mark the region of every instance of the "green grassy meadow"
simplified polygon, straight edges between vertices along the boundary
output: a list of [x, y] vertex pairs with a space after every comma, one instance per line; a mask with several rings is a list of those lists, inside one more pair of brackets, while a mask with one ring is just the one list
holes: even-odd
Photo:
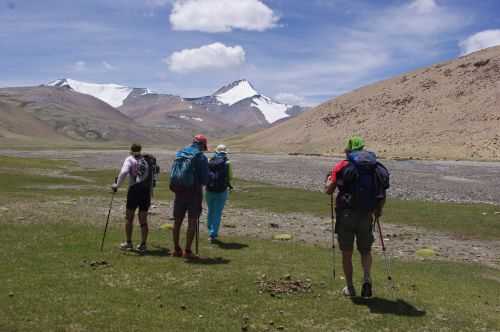
[[[292, 242], [277, 242], [241, 237], [224, 237], [224, 243], [209, 245], [201, 235], [200, 246], [201, 260], [190, 261], [170, 256], [171, 233], [156, 227], [151, 229], [149, 251], [144, 255], [116, 249], [123, 237], [122, 224], [113, 221], [107, 235], [104, 252], [99, 251], [105, 217], [101, 212], [106, 209], [110, 199], [109, 186], [117, 172], [108, 170], [86, 171], [69, 162], [0, 157], [0, 263], [0, 331], [500, 331], [500, 271], [479, 265], [429, 261], [407, 262], [392, 260], [392, 273], [397, 285], [395, 292], [388, 288], [382, 258], [376, 256], [373, 273], [375, 298], [369, 300], [347, 299], [340, 295], [342, 284], [339, 252], [336, 259], [337, 279], [332, 280], [332, 251], [324, 248]], [[483, 239], [500, 239], [499, 217], [493, 213], [500, 208], [494, 206], [409, 202], [392, 200], [388, 204], [384, 217], [386, 222], [417, 225], [462, 236]], [[238, 180], [230, 200], [233, 207], [269, 210], [277, 213], [296, 212], [329, 216], [329, 198], [323, 194]], [[311, 279], [312, 293], [271, 296], [265, 292], [260, 294], [256, 283], [263, 275], [272, 280], [288, 275], [295, 279]], [[65, 203], [74, 200], [79, 204], [97, 196], [100, 206], [89, 206], [85, 214]], [[162, 182], [155, 198], [162, 201], [172, 199], [166, 183]], [[30, 219], [30, 211], [24, 210], [31, 205], [47, 210]], [[125, 192], [121, 189], [117, 197], [124, 199]], [[359, 278], [359, 267], [355, 264], [355, 275]], [[138, 238], [138, 226], [133, 234]]]

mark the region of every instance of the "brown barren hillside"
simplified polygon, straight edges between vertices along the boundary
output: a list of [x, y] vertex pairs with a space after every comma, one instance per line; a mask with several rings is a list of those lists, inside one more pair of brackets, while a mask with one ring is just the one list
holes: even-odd
[[58, 87], [41, 86], [37, 87], [0, 88], [0, 143], [65, 144], [77, 142], [90, 142], [95, 143], [114, 142], [123, 143], [136, 142], [151, 143], [175, 146], [189, 140], [192, 134], [177, 130], [168, 130], [160, 128], [149, 128], [142, 126], [109, 105], [89, 95], [81, 94], [66, 88]]
[[494, 47], [451, 61], [415, 71], [359, 89], [331, 100], [289, 121], [234, 141], [234, 148], [262, 152], [283, 152], [341, 154], [346, 140], [351, 135], [358, 134], [366, 138], [367, 146], [385, 157], [421, 158], [432, 159], [500, 159], [500, 47]]

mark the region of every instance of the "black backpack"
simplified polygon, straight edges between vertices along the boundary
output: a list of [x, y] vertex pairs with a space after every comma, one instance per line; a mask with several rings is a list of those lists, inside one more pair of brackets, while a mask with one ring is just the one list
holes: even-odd
[[371, 211], [375, 209], [380, 201], [384, 199], [386, 195], [386, 191], [389, 187], [389, 173], [385, 166], [378, 162], [374, 153], [366, 150], [351, 152], [348, 156], [349, 165], [344, 169], [343, 176], [343, 188], [344, 199], [349, 207], [358, 210], [367, 211]]
[[227, 157], [214, 157], [209, 161], [208, 166], [208, 183], [206, 187], [207, 191], [220, 193], [225, 191], [229, 185], [228, 177], [228, 173]]
[[144, 154], [139, 162], [139, 174], [142, 175], [142, 181], [140, 182], [149, 187], [151, 191], [156, 187], [156, 183], [159, 178], [160, 168], [155, 157], [149, 154]]

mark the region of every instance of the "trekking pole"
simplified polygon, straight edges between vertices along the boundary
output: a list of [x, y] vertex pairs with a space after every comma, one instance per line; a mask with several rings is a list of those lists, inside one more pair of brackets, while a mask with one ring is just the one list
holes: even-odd
[[375, 217], [375, 224], [376, 222], [378, 228], [380, 240], [384, 257], [385, 264], [387, 276], [391, 289], [394, 291], [395, 289], [394, 281], [391, 275], [389, 257], [387, 256], [386, 249], [384, 242], [383, 235], [379, 219], [379, 217]]
[[[100, 248], [101, 253], [103, 251], [103, 247], [106, 234], [110, 217], [113, 202], [116, 191], [113, 190], [111, 199], [108, 213], [104, 231], [102, 240]], [[115, 182], [114, 183], [116, 184], [118, 178], [115, 178]]]
[[198, 216], [196, 227], [195, 234], [196, 237], [195, 242], [195, 250], [197, 256], [199, 253], [199, 229], [200, 221]]
[[335, 246], [335, 223], [334, 210], [333, 197], [333, 193], [331, 196], [330, 208], [331, 206], [331, 213], [332, 233], [332, 242], [333, 262], [333, 278], [335, 281], [336, 277], [336, 268], [335, 263], [336, 259]]

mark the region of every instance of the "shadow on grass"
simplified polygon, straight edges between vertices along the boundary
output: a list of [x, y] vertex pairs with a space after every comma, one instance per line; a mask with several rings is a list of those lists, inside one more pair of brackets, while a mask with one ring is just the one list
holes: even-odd
[[191, 259], [187, 259], [185, 262], [189, 264], [202, 265], [216, 265], [227, 264], [231, 261], [230, 260], [220, 257], [211, 258], [209, 257], [198, 257], [200, 258]]
[[143, 253], [140, 253], [140, 255], [144, 256], [163, 257], [171, 256], [170, 250], [167, 248], [158, 247], [152, 250], [148, 250]]
[[246, 248], [248, 248], [248, 246], [249, 245], [235, 242], [225, 242], [218, 240], [213, 240], [213, 242], [211, 242], [219, 247], [219, 248], [227, 250], [238, 250]]
[[376, 297], [369, 299], [365, 299], [356, 297], [351, 299], [352, 302], [357, 305], [364, 305], [368, 307], [371, 313], [386, 314], [392, 314], [400, 316], [419, 317], [426, 315], [426, 313], [424, 310], [420, 310], [404, 300], [398, 299], [395, 301], [385, 299]]
[[170, 250], [168, 248], [160, 247], [153, 246], [154, 249], [149, 249], [143, 252], [141, 252], [137, 250], [132, 250], [124, 252], [126, 255], [138, 257], [146, 256], [159, 257], [167, 257], [171, 256]]

